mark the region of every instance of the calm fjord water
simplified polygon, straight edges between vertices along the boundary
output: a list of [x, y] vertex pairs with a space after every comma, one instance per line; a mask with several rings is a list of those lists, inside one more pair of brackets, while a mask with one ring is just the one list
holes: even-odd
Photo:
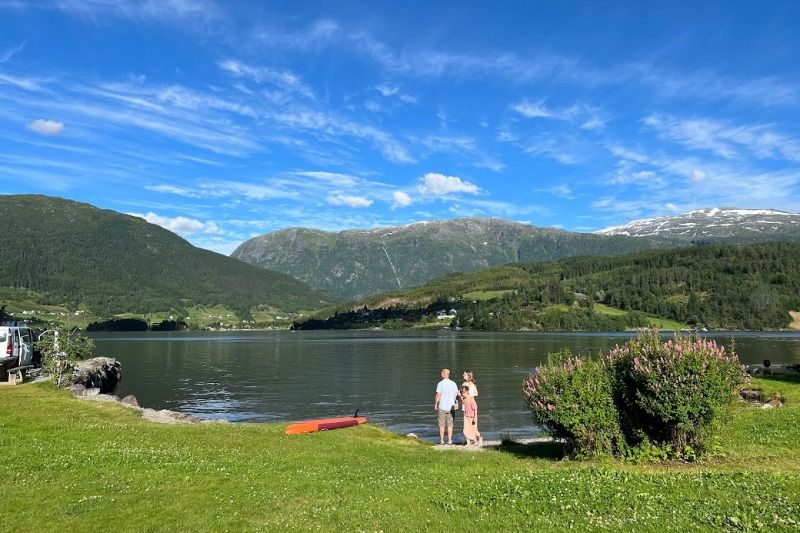
[[[474, 371], [479, 389], [479, 420], [483, 436], [497, 439], [502, 432], [525, 438], [539, 434], [521, 397], [522, 380], [551, 352], [566, 347], [578, 353], [596, 353], [623, 342], [629, 334], [588, 334], [367, 331], [319, 332], [191, 332], [94, 335], [98, 354], [115, 357], [122, 362], [123, 378], [117, 394], [135, 394], [143, 406], [178, 410], [204, 418], [251, 422], [298, 420], [308, 418], [351, 415], [357, 408], [374, 423], [402, 433], [414, 432], [425, 438], [436, 434], [433, 398], [440, 367], [450, 366], [458, 383], [465, 368]], [[767, 358], [775, 362], [800, 362], [800, 333], [716, 333], [710, 336], [727, 345], [733, 334], [742, 362], [755, 363]]]

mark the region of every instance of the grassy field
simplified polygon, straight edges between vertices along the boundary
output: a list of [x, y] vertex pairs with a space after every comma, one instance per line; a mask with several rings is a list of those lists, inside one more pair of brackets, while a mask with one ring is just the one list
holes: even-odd
[[[665, 331], [679, 331], [688, 327], [687, 325], [678, 322], [650, 315], [647, 318], [651, 326]], [[626, 311], [600, 303], [595, 303], [593, 308], [596, 313], [612, 316], [618, 316], [625, 315]]]
[[143, 421], [136, 412], [111, 404], [79, 401], [44, 384], [0, 388], [0, 486], [3, 496], [3, 531], [70, 531], [91, 527], [111, 531], [278, 530], [282, 529], [365, 530], [546, 530], [684, 531], [709, 529], [791, 531], [800, 527], [800, 382], [761, 379], [753, 383], [768, 391], [779, 390], [787, 396], [787, 406], [767, 411], [737, 402], [720, 434], [726, 457], [700, 464], [634, 465], [613, 461], [578, 462], [553, 459], [554, 445], [511, 446], [505, 450], [467, 453], [436, 451], [431, 446], [369, 426], [301, 436], [283, 436], [281, 424], [212, 424], [169, 426]]
[[515, 292], [515, 290], [478, 290], [476, 291], [468, 292], [462, 295], [462, 299], [469, 301], [484, 301], [502, 297], [507, 294]]

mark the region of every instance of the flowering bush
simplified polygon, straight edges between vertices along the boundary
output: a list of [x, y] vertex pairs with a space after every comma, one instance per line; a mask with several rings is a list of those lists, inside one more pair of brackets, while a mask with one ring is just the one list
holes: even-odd
[[633, 447], [640, 446], [647, 457], [666, 454], [691, 460], [705, 451], [704, 440], [712, 428], [721, 409], [732, 400], [734, 389], [743, 381], [745, 374], [736, 354], [710, 340], [677, 336], [664, 342], [657, 332], [650, 332], [612, 349], [600, 363], [564, 351], [549, 355], [547, 364], [537, 368], [524, 384], [524, 396], [537, 421], [555, 437], [563, 439], [572, 455], [592, 455], [606, 453], [637, 452]]
[[525, 398], [537, 421], [555, 437], [564, 440], [570, 455], [597, 455], [617, 452], [622, 440], [622, 435], [615, 406], [610, 374], [602, 364], [572, 354], [567, 350], [549, 355], [547, 364], [539, 367], [524, 383], [523, 391]]
[[684, 450], [701, 450], [703, 438], [710, 430], [720, 410], [731, 401], [733, 390], [744, 380], [744, 372], [736, 354], [713, 342], [694, 336], [682, 337], [678, 335], [664, 342], [656, 331], [643, 335], [611, 350], [603, 361], [612, 372], [616, 399], [620, 414], [623, 431], [631, 445], [643, 439], [671, 445], [676, 454], [681, 455]]

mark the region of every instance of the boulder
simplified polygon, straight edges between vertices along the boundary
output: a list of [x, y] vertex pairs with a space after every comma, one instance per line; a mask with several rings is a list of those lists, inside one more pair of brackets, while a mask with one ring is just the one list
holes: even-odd
[[153, 422], [168, 424], [188, 424], [202, 422], [199, 418], [192, 415], [189, 415], [175, 411], [167, 410], [157, 410], [148, 408], [144, 408], [142, 411], [142, 417]]
[[80, 386], [84, 387], [83, 394], [87, 390], [96, 388], [98, 392], [93, 394], [102, 393], [106, 394], [113, 392], [121, 378], [121, 365], [115, 358], [101, 357], [95, 357], [75, 364], [73, 376], [69, 388], [78, 395], [77, 391], [81, 391]]
[[140, 407], [140, 404], [138, 402], [137, 398], [133, 395], [128, 395], [120, 399], [121, 403], [135, 407]]

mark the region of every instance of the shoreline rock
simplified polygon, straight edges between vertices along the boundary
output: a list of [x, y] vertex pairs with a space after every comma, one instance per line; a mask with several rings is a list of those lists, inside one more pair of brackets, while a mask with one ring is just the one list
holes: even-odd
[[98, 390], [98, 393], [88, 394], [75, 394], [76, 398], [82, 400], [114, 403], [121, 406], [138, 411], [143, 419], [156, 423], [167, 424], [198, 424], [221, 423], [229, 423], [228, 421], [222, 420], [205, 420], [192, 415], [165, 409], [160, 410], [141, 407], [134, 395], [128, 395], [121, 399], [118, 396], [110, 394], [100, 394], [98, 389], [84, 389], [82, 392], [93, 390]]

